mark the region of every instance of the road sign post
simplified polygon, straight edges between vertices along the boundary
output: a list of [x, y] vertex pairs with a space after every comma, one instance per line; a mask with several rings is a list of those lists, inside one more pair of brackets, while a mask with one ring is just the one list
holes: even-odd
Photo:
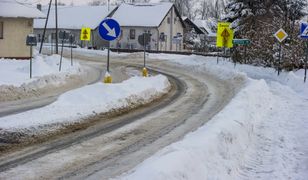
[[33, 50], [33, 46], [36, 46], [37, 44], [37, 42], [36, 35], [32, 34], [29, 34], [26, 39], [26, 45], [29, 46], [30, 46], [30, 80], [32, 77], [32, 62]]
[[60, 31], [59, 33], [59, 37], [62, 41], [61, 50], [61, 54], [59, 67], [59, 71], [61, 71], [62, 65], [63, 52], [64, 42], [65, 40], [69, 39], [69, 33], [66, 31]]
[[306, 49], [305, 47], [306, 51], [305, 64], [304, 79], [304, 84], [306, 82], [307, 76], [308, 61], [308, 41], [306, 41]]
[[305, 49], [306, 53], [305, 62], [304, 69], [305, 67], [304, 78], [304, 83], [306, 82], [307, 76], [308, 60], [308, 23], [301, 23], [300, 32], [300, 37], [304, 40], [306, 40], [306, 44], [305, 42], [306, 46]]
[[113, 19], [109, 18], [107, 18], [100, 23], [99, 28], [99, 34], [102, 39], [109, 41], [108, 45], [107, 62], [107, 69], [104, 80], [104, 83], [110, 83], [112, 82], [112, 78], [110, 74], [109, 63], [110, 65], [110, 41], [112, 41], [119, 37], [121, 31], [119, 23]]
[[281, 69], [282, 53], [282, 43], [288, 36], [288, 35], [282, 28], [278, 30], [274, 35], [274, 36], [279, 42], [279, 50], [278, 65], [278, 69], [277, 67], [278, 73], [278, 77], [280, 74]]
[[[218, 23], [217, 36], [216, 43], [216, 47], [220, 48], [224, 48], [224, 54], [226, 57], [226, 48], [232, 48], [233, 46], [233, 41], [234, 33], [232, 29], [230, 27], [230, 23], [226, 22], [220, 22]], [[217, 59], [217, 64], [218, 62], [218, 57]]]
[[149, 44], [151, 40], [151, 34], [145, 31], [142, 35], [138, 36], [138, 40], [139, 44], [143, 46], [144, 48], [144, 65], [142, 71], [142, 75], [143, 77], [147, 77], [148, 75], [148, 71], [146, 67], [146, 46], [149, 45]]
[[251, 41], [248, 39], [234, 39], [233, 42], [234, 45], [237, 45], [244, 46], [244, 62], [246, 65], [247, 61], [247, 46], [251, 44]]
[[71, 66], [73, 66], [73, 49], [72, 51], [73, 47], [73, 43], [75, 42], [75, 38], [74, 34], [70, 34], [69, 37], [70, 46], [71, 50], [71, 57], [70, 55], [71, 59]]

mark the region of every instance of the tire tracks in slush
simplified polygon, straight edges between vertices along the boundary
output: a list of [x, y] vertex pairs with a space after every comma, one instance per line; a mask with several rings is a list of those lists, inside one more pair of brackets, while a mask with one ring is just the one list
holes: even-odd
[[[156, 106], [134, 112], [127, 117], [123, 116], [114, 118], [121, 122], [126, 122], [112, 128], [108, 131], [104, 131], [100, 126], [96, 127], [92, 127], [82, 132], [78, 132], [79, 136], [70, 143], [61, 146], [61, 142], [56, 142], [60, 148], [53, 148], [51, 145], [51, 151], [43, 151], [43, 153], [37, 156], [30, 155], [21, 163], [15, 162], [14, 166], [7, 168], [0, 165], [0, 179], [18, 179], [22, 177], [22, 179], [106, 179], [114, 177], [128, 171], [153, 154], [162, 148], [182, 138], [188, 133], [196, 129], [208, 121], [224, 107], [236, 93], [241, 82], [225, 82], [210, 74], [190, 72], [183, 67], [177, 66], [164, 61], [149, 62], [150, 67], [160, 72], [169, 74], [178, 80], [176, 85], [180, 88], [178, 92], [178, 97], [169, 101], [163, 100], [166, 104], [162, 106]], [[129, 62], [142, 65], [142, 59], [138, 59]], [[114, 60], [114, 64], [129, 65], [121, 60], [118, 61]], [[87, 138], [85, 134], [90, 134], [98, 131]], [[150, 112], [142, 114], [148, 110]]]

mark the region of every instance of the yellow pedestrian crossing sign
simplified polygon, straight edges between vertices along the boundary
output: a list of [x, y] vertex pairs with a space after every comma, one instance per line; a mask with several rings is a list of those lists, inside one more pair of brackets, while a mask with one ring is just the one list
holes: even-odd
[[91, 28], [82, 28], [81, 31], [80, 36], [80, 40], [85, 41], [90, 41], [91, 37]]
[[233, 46], [233, 41], [234, 33], [232, 29], [230, 27], [230, 23], [226, 22], [219, 22], [218, 24], [217, 37], [216, 46], [219, 47], [223, 47], [232, 48]]

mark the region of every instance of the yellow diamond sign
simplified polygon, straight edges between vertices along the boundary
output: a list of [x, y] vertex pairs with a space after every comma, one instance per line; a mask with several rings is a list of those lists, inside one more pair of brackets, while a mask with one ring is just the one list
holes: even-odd
[[279, 42], [283, 42], [288, 36], [288, 35], [282, 28], [278, 30], [274, 35], [274, 36]]
[[86, 41], [90, 41], [91, 37], [91, 29], [89, 28], [82, 28], [81, 31], [80, 36], [80, 40]]

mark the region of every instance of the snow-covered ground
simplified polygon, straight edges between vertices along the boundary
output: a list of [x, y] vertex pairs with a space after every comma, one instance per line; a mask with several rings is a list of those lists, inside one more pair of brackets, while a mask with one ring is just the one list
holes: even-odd
[[23, 98], [23, 96], [27, 97], [35, 94], [34, 92], [40, 89], [53, 86], [58, 88], [69, 81], [80, 78], [87, 73], [85, 68], [82, 67], [78, 62], [74, 62], [72, 67], [69, 59], [63, 58], [61, 72], [59, 72], [60, 55], [54, 55], [50, 56], [40, 55], [35, 51], [32, 67], [32, 79], [30, 79], [30, 60], [24, 60], [0, 59], [0, 101], [15, 100]]
[[0, 135], [7, 137], [12, 133], [23, 133], [27, 135], [44, 133], [48, 132], [52, 132], [61, 128], [64, 126], [80, 122], [84, 119], [101, 113], [105, 113], [126, 108], [132, 108], [150, 102], [168, 92], [170, 88], [170, 84], [166, 76], [160, 75], [150, 77], [133, 77], [119, 84], [104, 84], [100, 82], [67, 92], [61, 95], [58, 100], [51, 104], [41, 108], [32, 110], [17, 114], [3, 117], [0, 118]]
[[214, 73], [223, 79], [235, 74], [242, 74], [247, 80], [245, 85], [229, 104], [208, 123], [196, 131], [189, 134], [182, 140], [164, 148], [129, 172], [123, 175], [117, 179], [156, 179], [172, 179], [176, 180], [183, 179], [278, 179], [290, 179], [303, 180], [308, 178], [308, 123], [307, 119], [308, 107], [308, 83], [303, 84], [303, 71], [291, 72], [284, 72], [278, 77], [274, 69], [249, 66], [245, 65], [238, 65], [234, 68], [234, 64], [221, 60], [217, 66], [215, 58], [208, 58], [197, 56], [183, 56], [156, 54], [150, 54], [151, 59], [162, 59], [172, 61], [193, 71], [206, 71]]
[[7, 85], [20, 86], [23, 84], [32, 82], [44, 76], [53, 75], [57, 74], [62, 76], [66, 76], [66, 75], [79, 73], [81, 70], [81, 66], [77, 61], [72, 67], [69, 60], [63, 57], [62, 68], [60, 73], [59, 70], [60, 56], [56, 55], [48, 56], [36, 54], [33, 59], [32, 72], [32, 79], [30, 79], [30, 61], [28, 60], [0, 59], [0, 85]]

